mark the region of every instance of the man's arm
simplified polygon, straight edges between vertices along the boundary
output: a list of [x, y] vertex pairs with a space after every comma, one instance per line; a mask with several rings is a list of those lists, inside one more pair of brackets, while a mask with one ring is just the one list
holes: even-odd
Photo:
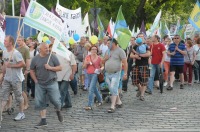
[[30, 75], [32, 79], [33, 79], [35, 83], [38, 83], [38, 81], [36, 77], [35, 72], [34, 70], [30, 70]]
[[186, 55], [187, 53], [187, 52], [182, 50], [177, 47], [176, 46], [176, 50], [182, 54], [182, 55]]
[[9, 63], [7, 63], [5, 62], [6, 67], [9, 68], [21, 68], [25, 66], [25, 62], [24, 61], [20, 61], [15, 64]]
[[45, 64], [45, 68], [48, 70], [54, 71], [55, 72], [63, 70], [62, 69], [61, 65], [59, 65], [54, 67], [49, 65], [50, 64]]
[[139, 54], [140, 57], [149, 57], [151, 54], [149, 50], [144, 54]]
[[74, 76], [77, 70], [77, 65], [71, 65], [72, 70], [72, 74], [70, 76], [70, 80], [73, 80], [74, 78]]
[[123, 59], [122, 58], [122, 63], [124, 66], [124, 77], [122, 78], [126, 79], [127, 77], [127, 71], [128, 67], [127, 62], [127, 58]]

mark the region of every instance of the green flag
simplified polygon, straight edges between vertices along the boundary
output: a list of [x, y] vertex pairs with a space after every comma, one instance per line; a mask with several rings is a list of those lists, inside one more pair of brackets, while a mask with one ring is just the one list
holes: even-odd
[[98, 27], [99, 34], [98, 35], [99, 40], [103, 40], [104, 34], [104, 27], [100, 19], [99, 15], [97, 15], [97, 19]]
[[122, 49], [126, 49], [129, 43], [131, 37], [131, 33], [128, 28], [127, 24], [122, 12], [122, 6], [120, 6], [117, 17], [116, 22], [114, 34], [115, 34], [116, 31], [116, 33], [118, 37], [117, 36], [117, 40]]
[[184, 33], [186, 28], [184, 23], [185, 22], [180, 20], [179, 24], [177, 28], [177, 34], [180, 35], [181, 38], [184, 39]]

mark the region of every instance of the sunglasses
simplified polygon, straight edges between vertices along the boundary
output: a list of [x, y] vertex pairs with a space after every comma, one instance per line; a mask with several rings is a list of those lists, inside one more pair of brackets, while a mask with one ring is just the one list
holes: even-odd
[[178, 38], [173, 38], [176, 39], [180, 39]]

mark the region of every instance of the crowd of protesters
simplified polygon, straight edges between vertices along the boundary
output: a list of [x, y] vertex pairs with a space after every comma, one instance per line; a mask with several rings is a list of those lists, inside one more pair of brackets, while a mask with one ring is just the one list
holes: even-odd
[[[178, 34], [172, 37], [167, 35], [161, 38], [157, 35], [146, 38], [143, 33], [139, 33], [136, 37], [131, 37], [129, 45], [125, 51], [121, 48], [116, 39], [113, 39], [106, 36], [96, 44], [92, 44], [87, 37], [81, 37], [80, 42], [69, 47], [69, 60], [50, 51], [55, 40], [50, 36], [51, 42], [50, 46], [43, 42], [39, 44], [31, 38], [24, 39], [22, 36], [18, 37], [17, 42], [17, 47], [15, 50], [14, 40], [12, 36], [6, 36], [4, 43], [6, 49], [3, 53], [2, 57], [1, 76], [0, 80], [2, 85], [1, 93], [2, 109], [1, 111], [5, 111], [11, 107], [13, 95], [19, 104], [19, 112], [15, 119], [17, 121], [25, 118], [24, 112], [29, 106], [28, 98], [31, 98], [35, 100], [35, 109], [39, 110], [41, 119], [39, 123], [35, 127], [47, 126], [46, 115], [46, 110], [48, 106], [48, 99], [54, 105], [58, 119], [61, 123], [64, 120], [61, 112], [63, 108], [71, 108], [73, 104], [69, 91], [70, 86], [76, 96], [79, 88], [88, 91], [88, 101], [87, 106], [84, 107], [85, 110], [92, 110], [95, 102], [94, 95], [96, 96], [97, 102], [97, 107], [103, 105], [103, 99], [100, 88], [101, 84], [98, 81], [98, 76], [101, 72], [104, 76], [104, 83], [108, 88], [111, 95], [111, 105], [107, 112], [111, 113], [115, 112], [116, 108], [121, 108], [123, 105], [121, 98], [122, 98], [122, 90], [126, 92], [131, 88], [136, 86], [138, 91], [136, 95], [141, 101], [145, 101], [144, 93], [153, 94], [153, 88], [159, 88], [160, 84], [159, 79], [160, 73], [163, 72], [164, 87], [168, 90], [173, 90], [175, 80], [180, 80], [180, 89], [184, 89], [184, 85], [195, 85], [192, 83], [200, 83], [200, 37], [197, 33], [193, 38], [188, 38], [183, 41]], [[134, 85], [128, 85], [128, 83], [132, 84]], [[61, 43], [65, 45], [62, 41]]]

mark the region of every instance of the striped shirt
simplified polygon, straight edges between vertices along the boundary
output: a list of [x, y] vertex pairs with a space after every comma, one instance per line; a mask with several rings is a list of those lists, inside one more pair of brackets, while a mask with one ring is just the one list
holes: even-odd
[[[177, 45], [175, 43], [171, 43], [173, 44], [170, 44], [168, 50], [170, 52], [174, 52], [175, 50], [175, 54], [176, 55], [172, 55], [170, 59], [170, 65], [184, 65], [184, 55], [180, 53], [180, 52], [176, 50], [176, 52], [175, 49]], [[186, 49], [185, 45], [183, 43], [179, 43], [178, 45], [178, 47], [180, 50], [185, 51]]]

